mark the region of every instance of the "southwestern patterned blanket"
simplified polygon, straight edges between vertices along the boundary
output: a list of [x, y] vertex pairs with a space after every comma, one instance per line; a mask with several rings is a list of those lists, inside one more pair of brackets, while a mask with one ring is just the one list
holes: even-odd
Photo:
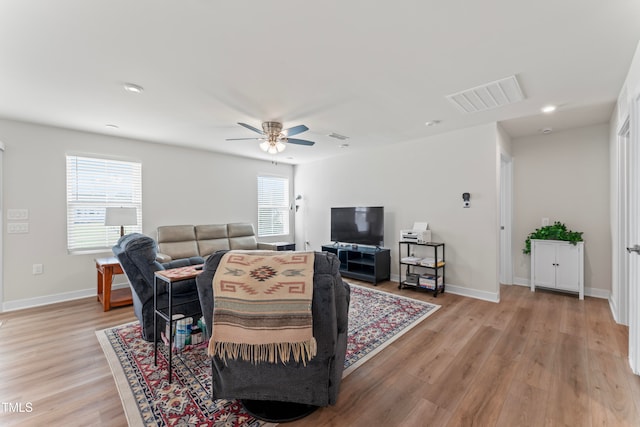
[[312, 310], [314, 252], [282, 252], [230, 251], [224, 255], [213, 279], [214, 304], [212, 337], [209, 343], [209, 355], [216, 355], [223, 360], [240, 359], [255, 362], [284, 363], [291, 359], [305, 363], [315, 356], [317, 350], [312, 328]]

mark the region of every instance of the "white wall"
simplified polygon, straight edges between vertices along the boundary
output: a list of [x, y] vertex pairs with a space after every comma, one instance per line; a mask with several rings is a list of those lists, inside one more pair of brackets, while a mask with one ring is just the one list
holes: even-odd
[[[29, 234], [6, 234], [6, 224], [3, 224], [4, 248], [4, 307], [14, 308], [96, 293], [96, 275], [94, 258], [112, 254], [68, 255], [66, 247], [66, 187], [65, 154], [74, 154], [109, 157], [142, 162], [143, 183], [143, 232], [155, 238], [157, 225], [244, 222], [257, 223], [257, 174], [266, 173], [289, 177], [292, 182], [293, 170], [291, 166], [169, 146], [0, 119], [0, 139], [5, 143], [4, 198], [4, 209], [29, 208]], [[44, 264], [44, 275], [32, 275], [33, 263]], [[277, 238], [279, 240], [293, 240], [291, 235]]]
[[543, 216], [551, 222], [560, 221], [573, 231], [582, 231], [585, 242], [585, 287], [587, 295], [607, 297], [611, 287], [611, 246], [609, 198], [609, 125], [603, 124], [574, 129], [550, 134], [516, 138], [511, 141], [514, 160], [514, 221], [513, 248], [514, 272], [516, 283], [529, 284], [530, 270], [530, 255], [523, 255], [524, 242], [529, 233], [540, 227]]
[[[311, 249], [319, 250], [321, 245], [330, 243], [330, 207], [336, 206], [381, 205], [385, 207], [385, 246], [392, 251], [392, 277], [397, 277], [399, 229], [411, 228], [415, 221], [428, 221], [435, 241], [446, 243], [446, 280], [450, 290], [492, 300], [498, 300], [497, 255], [497, 172], [496, 168], [497, 136], [496, 123], [438, 135], [419, 141], [399, 144], [374, 150], [362, 150], [324, 161], [295, 166], [295, 193], [304, 195], [304, 206], [296, 215], [296, 236], [298, 248], [308, 239]], [[471, 209], [462, 208], [462, 195], [465, 191], [471, 193]]]

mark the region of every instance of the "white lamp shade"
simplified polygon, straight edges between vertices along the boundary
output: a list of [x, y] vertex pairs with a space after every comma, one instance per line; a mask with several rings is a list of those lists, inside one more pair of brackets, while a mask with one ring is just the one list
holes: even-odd
[[137, 223], [137, 211], [135, 207], [107, 207], [105, 214], [105, 226], [113, 226], [136, 225]]

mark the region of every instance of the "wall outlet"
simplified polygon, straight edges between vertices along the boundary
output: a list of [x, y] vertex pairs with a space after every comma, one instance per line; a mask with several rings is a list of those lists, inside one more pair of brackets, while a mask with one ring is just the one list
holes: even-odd
[[43, 264], [33, 264], [32, 269], [32, 274], [35, 275], [43, 274]]
[[24, 233], [28, 233], [29, 231], [29, 223], [7, 223], [7, 233], [11, 234]]
[[549, 218], [542, 218], [542, 224], [543, 228], [544, 226], [548, 226], [549, 224]]

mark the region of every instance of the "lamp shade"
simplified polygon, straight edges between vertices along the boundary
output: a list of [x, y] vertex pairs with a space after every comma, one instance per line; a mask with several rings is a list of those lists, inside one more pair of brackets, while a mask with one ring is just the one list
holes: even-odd
[[136, 225], [137, 223], [137, 211], [135, 207], [107, 207], [105, 214], [105, 226], [113, 226]]

